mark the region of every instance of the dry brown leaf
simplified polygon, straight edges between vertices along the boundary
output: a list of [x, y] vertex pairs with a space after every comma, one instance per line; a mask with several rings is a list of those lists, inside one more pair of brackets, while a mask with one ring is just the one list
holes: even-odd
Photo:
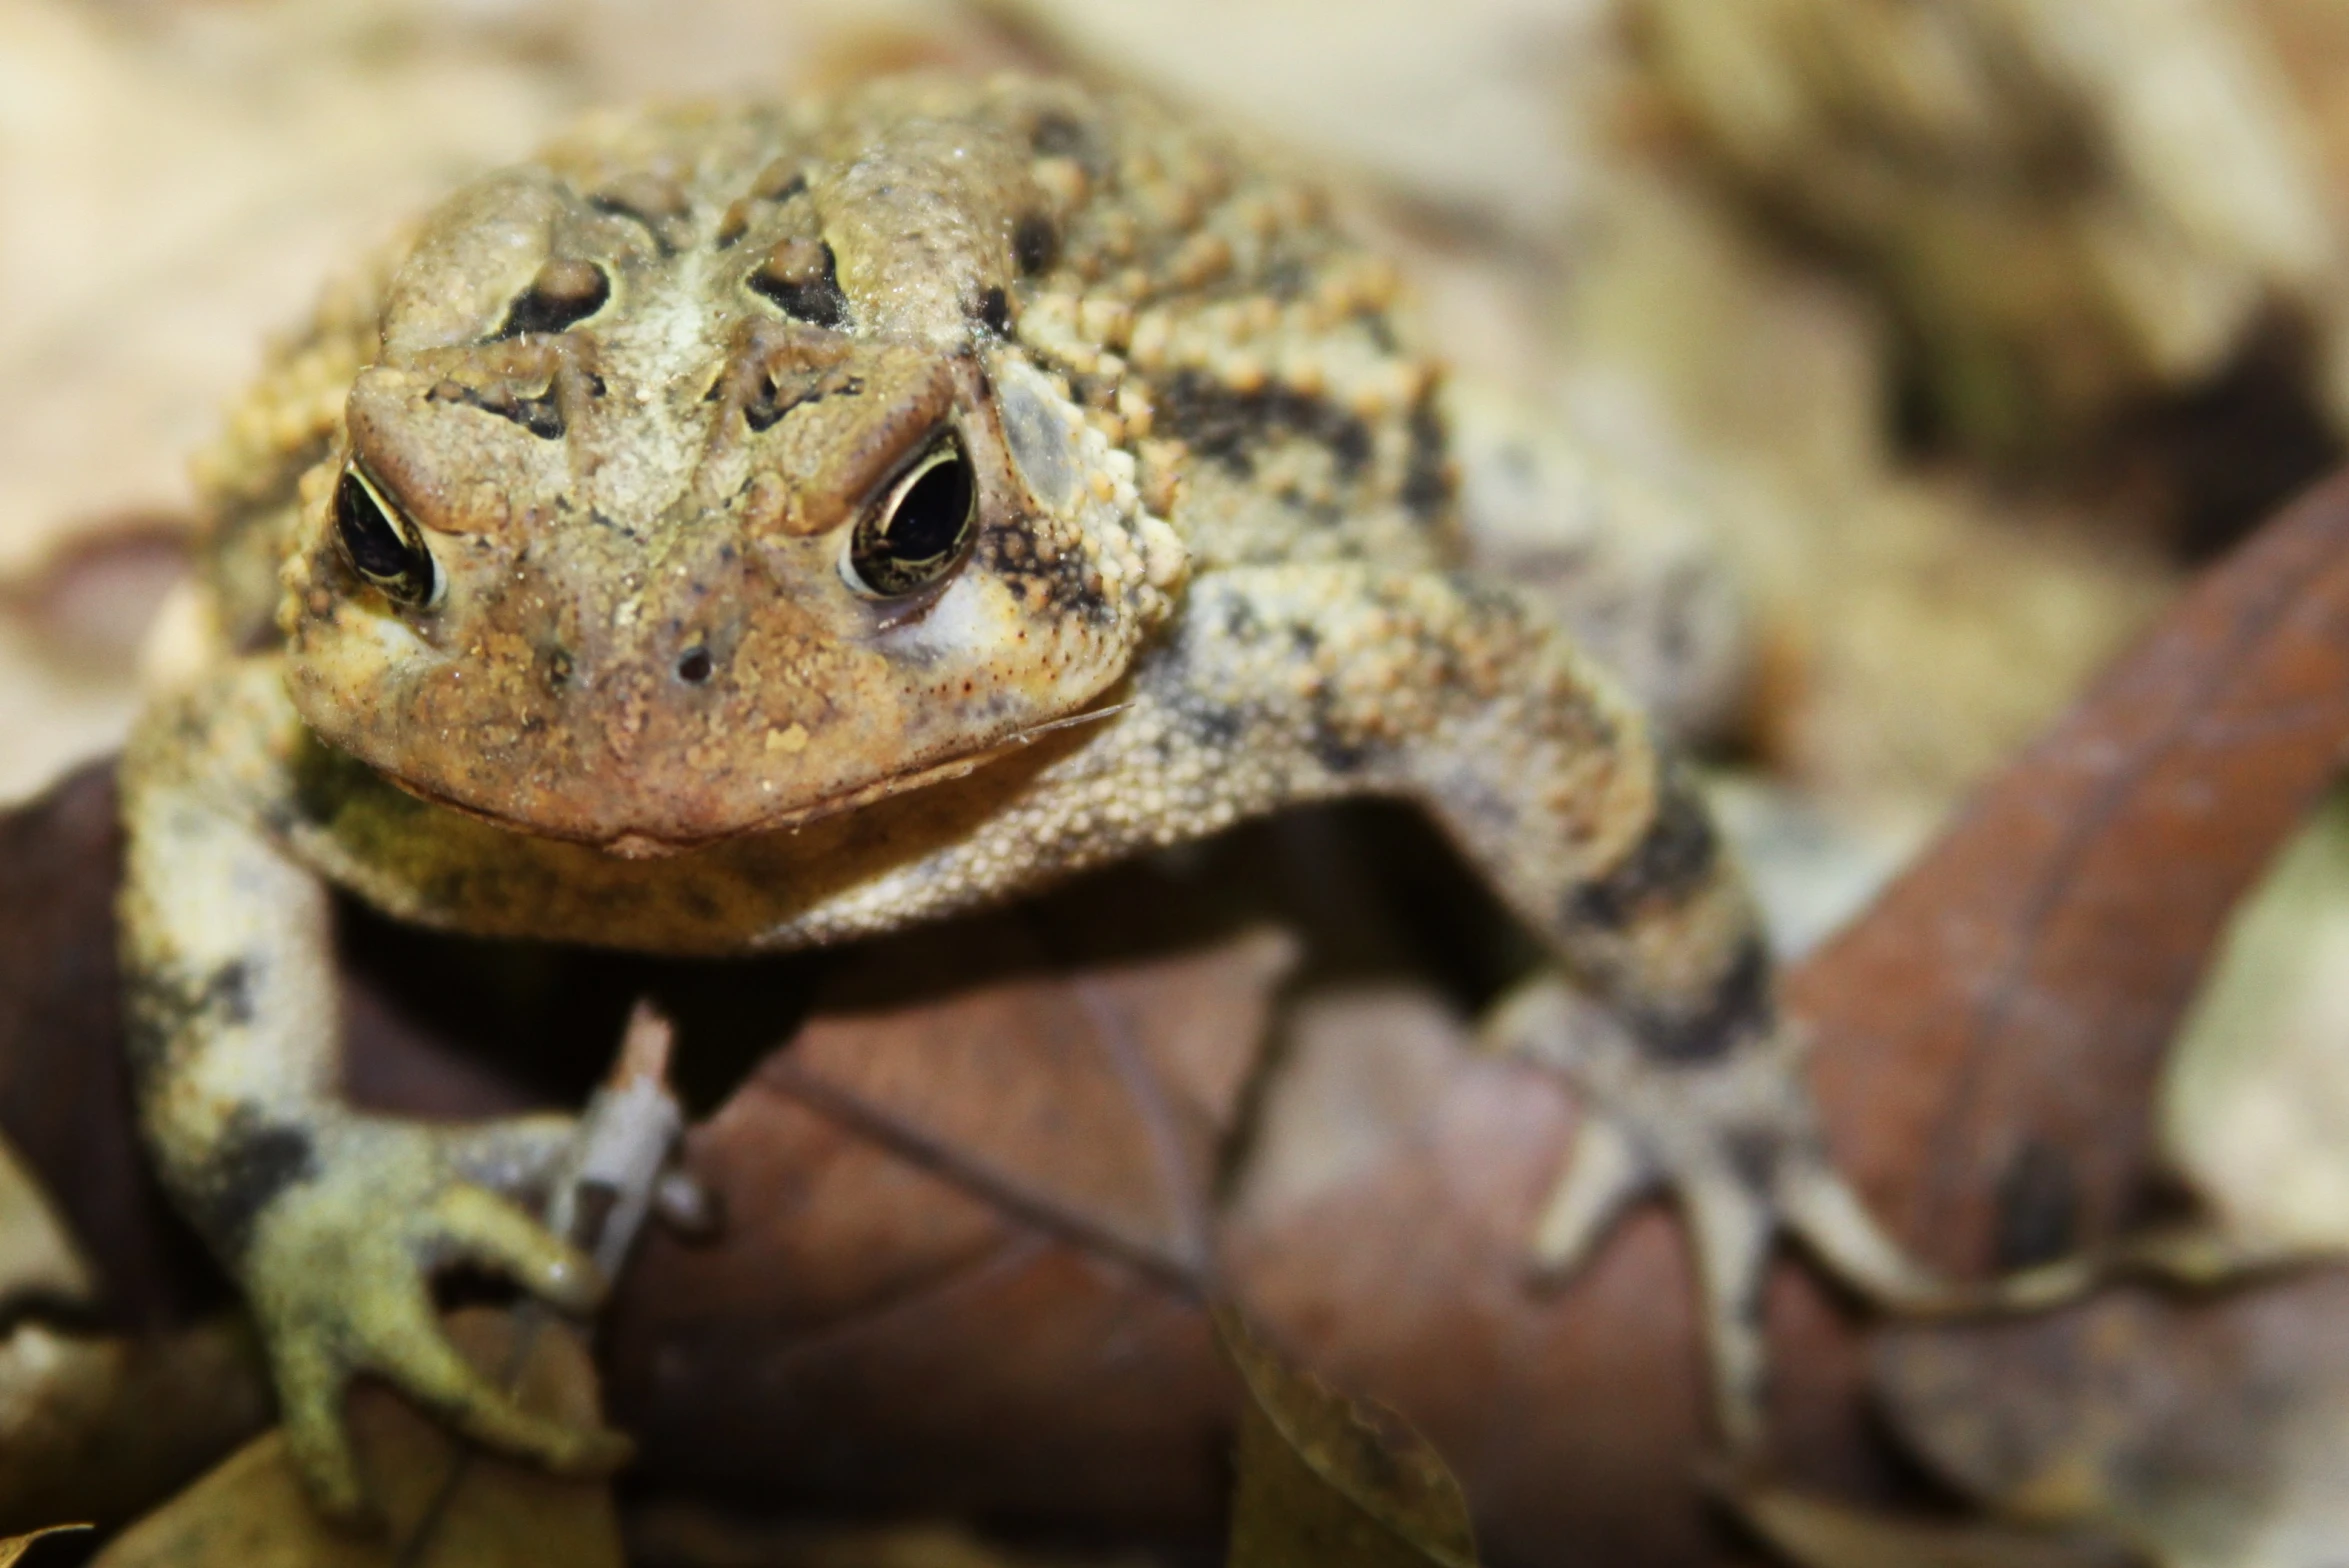
[[1393, 1412], [1349, 1399], [1291, 1365], [1257, 1338], [1238, 1314], [1226, 1308], [1215, 1313], [1218, 1342], [1240, 1375], [1244, 1387], [1232, 1512], [1229, 1568], [1304, 1568], [1308, 1565], [1354, 1568], [1474, 1568], [1476, 1553], [1467, 1503], [1459, 1484], [1426, 1440]]
[[1948, 1328], [1913, 1328], [1885, 1337], [1876, 1357], [1888, 1411], [1916, 1450], [1969, 1493], [2015, 1519], [2089, 1528], [2132, 1543], [2165, 1568], [2304, 1568], [2337, 1561], [2349, 1531], [2349, 1274], [2335, 1268], [2200, 1297], [2130, 1288], [2049, 1317]]
[[173, 1332], [136, 1336], [102, 1335], [64, 1330], [35, 1320], [19, 1321], [0, 1346], [0, 1530], [23, 1528], [64, 1513], [113, 1528], [142, 1513], [269, 1422], [272, 1403], [261, 1358], [241, 1320], [224, 1314]]
[[1840, 1150], [1880, 1207], [1932, 1259], [1960, 1271], [2033, 1261], [2065, 1246], [2113, 1234], [2148, 1180], [2151, 1090], [2165, 1052], [2232, 907], [2334, 779], [2349, 730], [2349, 481], [2335, 480], [2295, 506], [2205, 578], [2057, 727], [1983, 793], [1871, 911], [1788, 979], [1789, 1006], [1818, 1036], [1817, 1075]]
[[632, 1507], [626, 1523], [631, 1568], [1158, 1568], [1157, 1558], [1130, 1552], [1048, 1553], [1012, 1549], [982, 1539], [966, 1528], [944, 1524], [826, 1525], [743, 1516], [701, 1505], [670, 1501]]
[[1896, 1519], [1784, 1491], [1758, 1488], [1732, 1494], [1741, 1518], [1797, 1568], [2126, 1568], [2138, 1560], [2108, 1545], [2052, 1539], [1994, 1527]]
[[[276, 1431], [243, 1448], [166, 1506], [121, 1534], [96, 1561], [99, 1568], [401, 1568], [434, 1562], [473, 1568], [623, 1568], [616, 1517], [603, 1484], [564, 1480], [471, 1450], [390, 1391], [364, 1384], [354, 1391], [349, 1418], [362, 1465], [387, 1527], [364, 1533], [329, 1525], [311, 1509]], [[515, 1392], [526, 1408], [583, 1424], [596, 1418], [595, 1377], [579, 1338], [560, 1326], [541, 1326], [530, 1345]], [[473, 1308], [449, 1319], [450, 1336], [478, 1367], [504, 1367], [513, 1343], [514, 1315]], [[410, 1545], [422, 1533], [429, 1546]]]
[[88, 1530], [91, 1526], [84, 1524], [68, 1524], [47, 1527], [24, 1534], [0, 1539], [0, 1568], [6, 1568], [18, 1562], [31, 1547], [40, 1540], [51, 1536]]
[[790, 1050], [772, 1057], [689, 1141], [688, 1164], [724, 1205], [728, 1232], [716, 1247], [689, 1248], [656, 1234], [622, 1292], [613, 1334], [614, 1406], [642, 1440], [644, 1472], [660, 1481], [783, 1488], [826, 1506], [966, 1500], [1048, 1517], [1078, 1511], [1163, 1523], [1211, 1515], [1223, 1486], [1216, 1455], [1232, 1403], [1199, 1302], [1215, 1264], [1211, 1181], [1289, 944], [1261, 928], [1118, 961], [1089, 933], [1120, 928], [1114, 905], [962, 925], [878, 945], [852, 961]]
[[89, 1268], [56, 1215], [49, 1200], [4, 1140], [0, 1140], [0, 1312], [29, 1303], [87, 1305], [95, 1285]]

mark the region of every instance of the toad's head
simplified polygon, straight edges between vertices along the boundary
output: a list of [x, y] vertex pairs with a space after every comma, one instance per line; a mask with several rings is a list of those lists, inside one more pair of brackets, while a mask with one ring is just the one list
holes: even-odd
[[673, 111], [590, 126], [572, 145], [459, 193], [430, 219], [386, 295], [380, 356], [351, 386], [335, 452], [305, 480], [298, 541], [285, 569], [289, 688], [315, 731], [416, 793], [523, 831], [643, 854], [798, 822], [970, 767], [1100, 704], [1170, 600], [1182, 547], [1136, 500], [1132, 464], [1012, 342], [1038, 224], [1051, 221], [1017, 134], [989, 117], [906, 117], [834, 145], [794, 136], [780, 114]]

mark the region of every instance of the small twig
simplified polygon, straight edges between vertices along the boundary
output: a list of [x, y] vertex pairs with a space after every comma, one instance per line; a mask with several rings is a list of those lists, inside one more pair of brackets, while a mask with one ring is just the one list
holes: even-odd
[[[666, 1082], [674, 1041], [674, 1026], [649, 1001], [639, 1000], [629, 1019], [612, 1072], [589, 1105], [551, 1187], [544, 1216], [548, 1229], [587, 1252], [607, 1281], [616, 1279], [642, 1226], [683, 1129], [683, 1112]], [[419, 1568], [474, 1456], [475, 1449], [462, 1444], [397, 1559], [397, 1568]], [[516, 1392], [540, 1334], [553, 1315], [543, 1303], [525, 1299], [512, 1313], [516, 1333], [498, 1377], [506, 1392]]]

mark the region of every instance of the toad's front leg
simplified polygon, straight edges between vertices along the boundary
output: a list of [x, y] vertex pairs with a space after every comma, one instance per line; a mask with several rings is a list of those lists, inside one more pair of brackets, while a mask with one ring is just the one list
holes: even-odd
[[490, 1266], [567, 1309], [590, 1306], [601, 1288], [592, 1265], [499, 1194], [528, 1190], [567, 1140], [569, 1120], [551, 1117], [450, 1129], [355, 1113], [337, 1099], [338, 1001], [326, 894], [317, 879], [291, 862], [259, 824], [296, 732], [272, 671], [249, 671], [151, 709], [126, 755], [121, 775], [128, 846], [121, 912], [133, 1068], [143, 1131], [175, 1198], [243, 1289], [272, 1360], [289, 1450], [323, 1506], [344, 1516], [362, 1512], [366, 1501], [342, 1420], [341, 1399], [353, 1374], [380, 1375], [478, 1440], [567, 1469], [606, 1469], [625, 1455], [625, 1439], [532, 1417], [465, 1363], [442, 1336], [427, 1285], [431, 1271], [460, 1261]]
[[1924, 1304], [1941, 1296], [1876, 1228], [1827, 1157], [1792, 1035], [1776, 1018], [1772, 965], [1741, 881], [1688, 777], [1656, 752], [1641, 718], [1538, 610], [1514, 595], [1449, 579], [1329, 567], [1226, 572], [1194, 583], [1182, 627], [1143, 684], [1208, 761], [1186, 769], [1191, 791], [1308, 797], [1364, 792], [1406, 795], [1424, 804], [1519, 915], [1544, 936], [1595, 1009], [1553, 978], [1536, 979], [1495, 1012], [1493, 1032], [1510, 1046], [1569, 1070], [1593, 1107], [1536, 1242], [1537, 1260], [1556, 1273], [1578, 1261], [1628, 1199], [1661, 1185], [1679, 1197], [1695, 1240], [1723, 1432], [1741, 1450], [1759, 1438], [1763, 1367], [1759, 1290], [1772, 1239], [1783, 1229], [1801, 1235], [1840, 1273], [1880, 1301]]

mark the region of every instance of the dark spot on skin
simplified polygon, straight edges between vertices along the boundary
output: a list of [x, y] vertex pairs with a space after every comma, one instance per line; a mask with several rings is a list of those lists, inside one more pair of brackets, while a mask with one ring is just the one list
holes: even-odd
[[1031, 135], [1031, 146], [1037, 155], [1043, 157], [1078, 157], [1088, 149], [1090, 139], [1087, 128], [1073, 117], [1058, 111], [1048, 111], [1038, 117]]
[[1342, 778], [1360, 771], [1370, 759], [1370, 749], [1358, 740], [1350, 738], [1324, 713], [1316, 711], [1308, 743], [1317, 762], [1332, 776]]
[[2061, 1149], [2035, 1139], [2026, 1141], [2006, 1167], [1997, 1186], [1993, 1242], [1997, 1267], [2002, 1271], [2020, 1270], [2060, 1259], [2073, 1250], [2076, 1240], [2080, 1199], [2074, 1165]]
[[239, 1027], [250, 1025], [254, 1015], [250, 992], [250, 972], [244, 960], [234, 960], [216, 969], [205, 981], [199, 993], [199, 1010], [215, 1014], [226, 1026]]
[[1657, 646], [1666, 661], [1675, 667], [1685, 665], [1698, 649], [1698, 636], [1695, 624], [1699, 600], [1707, 585], [1707, 575], [1703, 567], [1690, 563], [1671, 571], [1658, 595], [1658, 629]]
[[1304, 264], [1295, 257], [1282, 257], [1265, 268], [1261, 275], [1260, 285], [1264, 292], [1279, 301], [1289, 301], [1302, 297], [1310, 281], [1310, 275]]
[[837, 329], [846, 323], [849, 305], [837, 281], [836, 259], [831, 247], [823, 241], [789, 240], [780, 245], [748, 279], [751, 290], [776, 305], [786, 316], [817, 326]]
[[300, 1126], [268, 1121], [258, 1106], [240, 1105], [233, 1110], [187, 1196], [191, 1220], [231, 1264], [242, 1258], [251, 1241], [254, 1224], [262, 1212], [288, 1188], [313, 1178], [318, 1170], [312, 1136]]
[[1779, 1138], [1765, 1129], [1741, 1128], [1730, 1131], [1723, 1140], [1723, 1152], [1742, 1189], [1749, 1193], [1762, 1194], [1772, 1190], [1782, 1148]]
[[1321, 398], [1305, 396], [1283, 387], [1269, 386], [1247, 394], [1238, 393], [1200, 373], [1186, 370], [1170, 378], [1156, 391], [1156, 426], [1185, 443], [1197, 457], [1218, 463], [1237, 477], [1252, 476], [1258, 451], [1282, 438], [1301, 438], [1322, 444], [1330, 451], [1339, 478], [1350, 483], [1361, 478], [1373, 454], [1369, 427], [1357, 416]]
[[1423, 396], [1412, 408], [1408, 422], [1408, 456], [1400, 498], [1410, 517], [1425, 526], [1435, 526], [1450, 516], [1454, 505], [1456, 485], [1448, 455], [1448, 434], [1431, 396]]
[[789, 384], [780, 384], [771, 377], [763, 377], [754, 396], [745, 402], [743, 411], [746, 424], [754, 432], [765, 432], [794, 409], [819, 403], [830, 397], [852, 397], [863, 393], [864, 383], [860, 377], [848, 376], [831, 382], [796, 380]]
[[1081, 551], [1065, 551], [1052, 563], [1038, 559], [1026, 535], [1032, 525], [1027, 519], [1014, 519], [1005, 525], [982, 529], [973, 549], [973, 561], [989, 574], [1000, 579], [1013, 594], [1037, 594], [1037, 613], [1079, 619], [1094, 625], [1107, 625], [1116, 618], [1112, 601], [1087, 582], [1088, 562]]
[[543, 265], [527, 290], [514, 300], [502, 325], [493, 333], [492, 342], [528, 335], [560, 333], [595, 315], [610, 300], [610, 280], [601, 267], [584, 260], [556, 258]]
[[1648, 1056], [1673, 1066], [1696, 1066], [1716, 1060], [1738, 1045], [1768, 1033], [1774, 1022], [1771, 979], [1774, 966], [1759, 934], [1749, 934], [1703, 1005], [1693, 1013], [1668, 1012], [1652, 1007], [1627, 1008], [1627, 1020]]
[[1002, 286], [990, 286], [982, 294], [971, 311], [974, 318], [998, 336], [1009, 336], [1012, 325], [1008, 298]]
[[809, 188], [806, 173], [796, 160], [786, 158], [773, 161], [765, 167], [753, 182], [750, 192], [752, 199], [781, 203], [803, 194]]
[[232, 960], [195, 981], [170, 973], [135, 975], [128, 987], [129, 1016], [128, 1047], [134, 1061], [157, 1062], [191, 1027], [238, 1028], [249, 1026], [254, 1016], [250, 969], [244, 960]]
[[1209, 750], [1224, 750], [1237, 742], [1246, 727], [1246, 719], [1240, 708], [1216, 701], [1205, 695], [1194, 694], [1185, 700], [1180, 710], [1184, 726], [1199, 743]]
[[1702, 801], [1684, 779], [1667, 775], [1656, 815], [1641, 839], [1612, 871], [1570, 894], [1565, 914], [1569, 922], [1618, 931], [1627, 926], [1651, 903], [1669, 907], [1702, 890], [1716, 870], [1720, 848], [1716, 832]]
[[754, 204], [786, 202], [807, 191], [807, 179], [804, 171], [788, 161], [778, 160], [765, 169], [754, 182], [748, 194], [729, 204], [721, 216], [715, 236], [717, 249], [731, 249], [750, 229]]
[[452, 402], [476, 408], [513, 422], [540, 439], [560, 439], [567, 433], [567, 424], [558, 403], [555, 387], [551, 383], [542, 393], [526, 398], [507, 389], [483, 390], [445, 379], [427, 394], [430, 402]]
[[1326, 497], [1310, 496], [1292, 485], [1278, 490], [1277, 495], [1282, 502], [1306, 521], [1318, 527], [1334, 529], [1344, 521], [1347, 515], [1346, 509], [1334, 500]]
[[678, 677], [689, 684], [702, 684], [710, 679], [714, 668], [712, 658], [706, 649], [698, 646], [689, 650], [680, 657], [676, 669]]
[[1291, 416], [1329, 447], [1335, 457], [1340, 479], [1348, 480], [1358, 479], [1372, 457], [1372, 442], [1367, 426], [1352, 414], [1339, 414], [1327, 405], [1292, 396], [1288, 400], [1302, 406]]
[[597, 211], [635, 221], [652, 238], [659, 253], [665, 257], [676, 253], [674, 230], [691, 218], [691, 204], [682, 187], [675, 180], [645, 170], [617, 177], [589, 197], [589, 205]]
[[[1442, 579], [1480, 627], [1506, 627], [1521, 623], [1523, 605], [1511, 591], [1497, 583], [1464, 570], [1442, 572]], [[1611, 724], [1602, 729], [1599, 739], [1605, 744], [1613, 746], [1615, 733]]]
[[1034, 276], [1048, 269], [1057, 257], [1059, 246], [1059, 233], [1051, 218], [1041, 213], [1028, 213], [1019, 218], [1015, 224], [1012, 241], [1016, 262], [1024, 275]]

